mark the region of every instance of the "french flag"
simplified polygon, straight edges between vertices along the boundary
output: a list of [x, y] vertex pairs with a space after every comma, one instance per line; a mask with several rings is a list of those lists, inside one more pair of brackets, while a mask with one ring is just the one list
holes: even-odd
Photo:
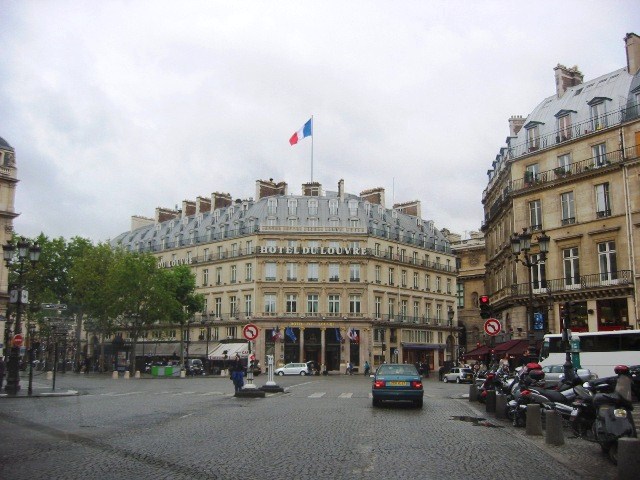
[[289, 141], [290, 145], [292, 146], [298, 143], [302, 139], [307, 137], [312, 136], [312, 119], [309, 119], [303, 126], [301, 129], [293, 134]]

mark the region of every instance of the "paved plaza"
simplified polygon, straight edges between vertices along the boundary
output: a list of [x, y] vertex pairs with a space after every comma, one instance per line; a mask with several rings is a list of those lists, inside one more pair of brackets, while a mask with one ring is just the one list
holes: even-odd
[[[615, 479], [615, 467], [602, 456], [597, 445], [569, 437], [562, 447], [545, 446], [544, 439], [527, 437], [523, 431], [484, 413], [484, 406], [467, 402], [468, 385], [443, 384], [432, 379], [425, 380], [425, 402], [422, 411], [402, 404], [373, 409], [370, 396], [371, 380], [363, 376], [277, 377], [276, 381], [286, 392], [267, 395], [265, 399], [234, 398], [231, 380], [221, 377], [113, 379], [108, 375], [67, 373], [56, 378], [56, 396], [42, 396], [51, 392], [51, 382], [42, 375], [34, 377], [34, 397], [0, 397], [0, 479], [183, 479], [354, 478], [377, 479], [400, 478], [448, 478], [471, 479], [513, 476], [530, 479]], [[255, 378], [258, 387], [266, 382], [266, 375]], [[24, 394], [28, 385], [26, 377], [21, 382]]]

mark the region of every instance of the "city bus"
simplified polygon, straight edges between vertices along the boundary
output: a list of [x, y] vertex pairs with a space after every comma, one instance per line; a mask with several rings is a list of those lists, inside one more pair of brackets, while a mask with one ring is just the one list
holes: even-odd
[[[580, 367], [588, 369], [597, 375], [601, 378], [615, 375], [613, 369], [616, 365], [640, 365], [640, 330], [619, 330], [617, 331], [588, 332], [572, 333], [570, 338], [573, 349], [578, 348]], [[542, 366], [549, 365], [561, 365], [565, 363], [566, 355], [561, 334], [545, 334], [539, 362]], [[572, 359], [575, 366], [576, 361]]]

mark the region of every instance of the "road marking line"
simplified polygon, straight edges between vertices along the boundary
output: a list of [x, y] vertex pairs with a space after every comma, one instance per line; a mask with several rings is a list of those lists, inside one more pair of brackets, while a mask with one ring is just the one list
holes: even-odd
[[199, 394], [199, 395], [204, 396], [210, 396], [217, 395], [221, 396], [226, 394], [223, 392], [219, 392], [215, 391], [213, 392], [207, 392]]
[[303, 383], [297, 384], [286, 387], [287, 390], [293, 388], [301, 386], [306, 385], [313, 383], [314, 382], [305, 382]]
[[194, 415], [194, 413], [191, 413], [184, 415], [178, 418], [186, 418], [190, 416]]
[[339, 398], [352, 398], [353, 394], [354, 393], [348, 392], [344, 392], [346, 393], [341, 393], [339, 396]]
[[326, 393], [327, 392], [317, 392], [312, 394], [307, 398], [319, 398], [323, 397]]

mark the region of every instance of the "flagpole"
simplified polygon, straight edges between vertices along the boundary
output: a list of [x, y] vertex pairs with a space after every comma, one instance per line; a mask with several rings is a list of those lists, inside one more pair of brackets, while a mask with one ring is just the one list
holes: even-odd
[[314, 127], [313, 114], [311, 117], [311, 138], [312, 136], [311, 145], [311, 182], [313, 182], [313, 149], [315, 132], [314, 131]]

